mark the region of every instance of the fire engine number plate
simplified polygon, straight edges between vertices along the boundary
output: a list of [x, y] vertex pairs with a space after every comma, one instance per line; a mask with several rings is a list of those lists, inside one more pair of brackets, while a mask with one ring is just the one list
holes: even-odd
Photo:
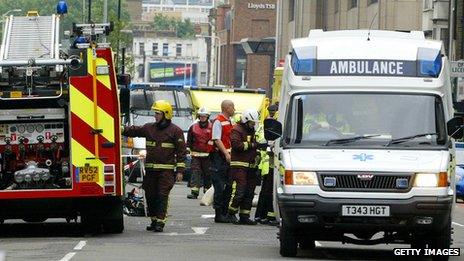
[[98, 168], [97, 166], [93, 166], [87, 165], [83, 167], [79, 167], [79, 181], [82, 182], [99, 182], [99, 175]]
[[363, 216], [386, 217], [390, 216], [390, 211], [389, 206], [383, 206], [361, 205], [343, 205], [342, 208], [342, 216]]

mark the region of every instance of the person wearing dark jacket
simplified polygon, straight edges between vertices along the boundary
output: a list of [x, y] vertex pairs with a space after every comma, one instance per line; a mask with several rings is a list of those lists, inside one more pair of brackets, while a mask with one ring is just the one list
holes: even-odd
[[[240, 123], [234, 126], [231, 132], [231, 158], [230, 169], [233, 184], [232, 185], [233, 190], [231, 199], [228, 210], [229, 213], [228, 218], [231, 223], [250, 225], [254, 225], [257, 223], [250, 219], [250, 215], [257, 179], [256, 174], [257, 146], [255, 138], [255, 125], [259, 121], [259, 116], [256, 110], [249, 109], [243, 112]], [[239, 219], [235, 216], [239, 212]]]
[[132, 126], [124, 128], [122, 135], [130, 137], [145, 137], [147, 152], [145, 167], [146, 173], [143, 180], [143, 187], [145, 191], [146, 200], [148, 211], [148, 216], [151, 220], [151, 224], [147, 228], [149, 231], [162, 232], [165, 227], [168, 204], [168, 198], [171, 190], [175, 182], [176, 177], [174, 173], [177, 172], [177, 180], [181, 182], [185, 166], [186, 149], [183, 132], [180, 128], [171, 122], [173, 114], [171, 103], [160, 99], [153, 104], [152, 109], [155, 113], [155, 122], [146, 124], [142, 126]]

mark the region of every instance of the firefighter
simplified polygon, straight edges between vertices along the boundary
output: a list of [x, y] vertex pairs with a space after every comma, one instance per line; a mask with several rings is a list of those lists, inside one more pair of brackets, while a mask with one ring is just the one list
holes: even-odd
[[214, 141], [215, 149], [210, 155], [211, 164], [210, 166], [214, 191], [214, 201], [213, 206], [215, 210], [215, 223], [229, 223], [227, 216], [227, 208], [231, 193], [231, 182], [229, 174], [229, 165], [231, 160], [230, 147], [231, 149], [230, 134], [233, 126], [230, 118], [234, 115], [235, 111], [234, 103], [228, 99], [221, 102], [221, 113], [216, 118], [213, 123], [212, 136], [212, 140]]
[[[257, 181], [256, 172], [257, 146], [255, 138], [255, 126], [259, 120], [259, 115], [257, 111], [252, 109], [247, 109], [242, 114], [240, 123], [234, 126], [231, 132], [231, 145], [232, 149], [231, 156], [232, 156], [230, 165], [233, 184], [232, 185], [232, 197], [229, 204], [228, 210], [229, 214], [228, 218], [230, 223], [250, 225], [256, 225], [256, 222], [250, 219], [250, 215], [254, 193]], [[239, 219], [235, 216], [239, 212]]]
[[[271, 152], [268, 153], [267, 146], [263, 146], [262, 149], [257, 150], [259, 151], [261, 160], [258, 166], [258, 169], [262, 177], [262, 183], [261, 190], [259, 196], [258, 203], [255, 215], [255, 221], [262, 224], [277, 225], [277, 222], [275, 217], [275, 213], [273, 209], [273, 158]], [[256, 137], [258, 144], [266, 144], [267, 142], [264, 137], [264, 130], [263, 125], [261, 125], [256, 132]], [[271, 105], [267, 108], [269, 113], [268, 118], [277, 118], [277, 112], [278, 108], [277, 105]]]
[[212, 124], [209, 120], [210, 113], [204, 108], [200, 108], [197, 113], [199, 121], [193, 124], [189, 129], [187, 139], [187, 144], [190, 149], [192, 158], [191, 169], [192, 174], [190, 183], [191, 185], [191, 194], [186, 197], [190, 199], [198, 199], [199, 191], [203, 185], [205, 191], [211, 187], [211, 176], [209, 170], [209, 153], [213, 150], [212, 131]]
[[[151, 224], [147, 228], [148, 231], [162, 232], [165, 226], [169, 194], [177, 177], [177, 181], [181, 181], [185, 167], [185, 161], [186, 149], [183, 132], [180, 128], [171, 122], [173, 112], [171, 104], [164, 100], [159, 100], [153, 103], [152, 109], [155, 114], [155, 122], [146, 124], [142, 126], [135, 126], [125, 127], [122, 134], [129, 137], [145, 137], [147, 150], [145, 165], [146, 174], [143, 180], [143, 185], [147, 202], [148, 212], [148, 216], [151, 220]], [[175, 177], [175, 171], [177, 171], [177, 175]]]

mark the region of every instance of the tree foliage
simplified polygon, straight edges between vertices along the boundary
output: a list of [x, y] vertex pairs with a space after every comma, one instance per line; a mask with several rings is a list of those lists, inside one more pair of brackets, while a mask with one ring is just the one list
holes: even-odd
[[194, 26], [189, 19], [183, 20], [178, 19], [171, 17], [165, 16], [161, 14], [157, 14], [154, 18], [153, 25], [153, 29], [157, 31], [175, 31], [178, 38], [193, 38], [195, 34]]

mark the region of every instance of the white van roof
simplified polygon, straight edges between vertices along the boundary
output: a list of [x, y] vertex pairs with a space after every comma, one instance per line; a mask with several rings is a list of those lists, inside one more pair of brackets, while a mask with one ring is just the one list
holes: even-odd
[[424, 34], [418, 31], [406, 32], [402, 32], [375, 30], [350, 30], [334, 31], [310, 30], [309, 36], [305, 38], [301, 38], [292, 40], [292, 48], [296, 48], [304, 46], [314, 46], [317, 50], [317, 59], [377, 59], [400, 60], [405, 60], [416, 61], [418, 48], [442, 49], [442, 43], [439, 41], [425, 39]]

